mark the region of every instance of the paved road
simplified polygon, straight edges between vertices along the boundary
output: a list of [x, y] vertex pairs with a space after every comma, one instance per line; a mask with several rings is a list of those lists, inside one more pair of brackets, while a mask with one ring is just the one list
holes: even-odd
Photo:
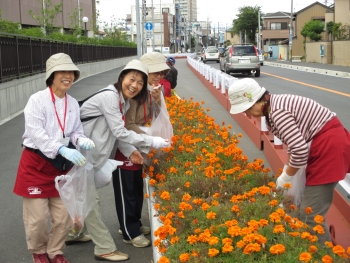
[[[1, 240], [0, 253], [0, 263], [27, 263], [32, 262], [30, 254], [27, 250], [26, 246], [22, 215], [22, 199], [12, 193], [14, 182], [16, 175], [19, 160], [22, 150], [20, 146], [24, 129], [24, 121], [23, 114], [20, 115], [0, 126], [0, 165], [1, 169], [0, 200], [0, 206], [1, 210], [0, 217], [1, 226], [0, 231]], [[261, 151], [258, 150], [245, 134], [241, 128], [234, 122], [229, 113], [225, 110], [187, 67], [185, 59], [178, 59], [176, 65], [179, 72], [178, 83], [176, 91], [181, 98], [188, 99], [192, 98], [196, 101], [205, 101], [204, 107], [211, 108], [210, 115], [215, 118], [216, 122], [221, 123], [232, 124], [234, 132], [243, 134], [240, 145], [244, 152], [250, 160], [257, 158], [265, 159], [265, 166], [269, 166]], [[145, 248], [135, 248], [130, 245], [124, 244], [121, 237], [117, 232], [119, 228], [114, 207], [114, 201], [112, 184], [99, 190], [101, 202], [102, 219], [110, 230], [119, 250], [130, 255], [130, 259], [126, 262], [135, 263], [148, 263], [152, 262], [153, 256], [151, 247]], [[73, 96], [78, 99], [83, 99], [97, 90], [104, 87], [108, 84], [115, 82], [121, 68], [87, 78], [80, 81], [73, 86], [69, 92]], [[71, 263], [87, 263], [100, 262], [94, 260], [93, 253], [93, 245], [91, 242], [86, 244], [81, 244], [69, 246], [65, 250], [65, 254]], [[149, 225], [147, 204], [145, 201], [142, 221], [145, 225]]]

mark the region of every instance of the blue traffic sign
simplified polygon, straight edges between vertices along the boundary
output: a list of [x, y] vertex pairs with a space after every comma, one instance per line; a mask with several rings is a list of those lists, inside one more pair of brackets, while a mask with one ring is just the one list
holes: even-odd
[[148, 22], [145, 24], [145, 28], [147, 31], [151, 31], [153, 28], [153, 23], [149, 22]]

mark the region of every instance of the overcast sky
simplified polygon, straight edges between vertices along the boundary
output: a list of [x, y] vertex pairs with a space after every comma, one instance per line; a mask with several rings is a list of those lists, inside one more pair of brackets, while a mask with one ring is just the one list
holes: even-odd
[[[245, 0], [241, 1], [227, 0], [197, 0], [197, 11], [198, 21], [206, 21], [208, 20], [214, 23], [230, 24], [233, 18], [235, 19], [239, 7], [261, 5], [263, 13], [267, 13], [279, 11], [290, 12], [291, 10], [291, 0], [269, 0], [263, 1], [259, 0]], [[117, 18], [125, 18], [127, 14], [131, 14], [131, 5], [135, 5], [135, 0], [100, 0], [100, 4], [98, 4], [96, 8], [100, 10], [100, 21], [108, 21], [113, 15]], [[310, 0], [293, 0], [293, 12], [296, 12], [315, 2]], [[153, 0], [153, 4], [159, 4], [161, 0]], [[147, 6], [151, 6], [151, 0], [146, 0]], [[162, 3], [168, 3], [173, 1], [166, 0], [162, 0]], [[328, 0], [327, 5], [335, 2], [332, 0]], [[325, 4], [325, 0], [319, 0], [319, 2]], [[140, 7], [142, 2], [140, 1]]]

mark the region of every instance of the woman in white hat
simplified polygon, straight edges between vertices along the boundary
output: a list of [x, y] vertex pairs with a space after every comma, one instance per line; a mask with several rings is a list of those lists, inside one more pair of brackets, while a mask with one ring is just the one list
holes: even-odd
[[[117, 152], [115, 159], [125, 161], [124, 165], [118, 168], [113, 174], [113, 182], [116, 208], [120, 227], [119, 233], [123, 235], [123, 241], [136, 247], [147, 247], [152, 243], [144, 235], [150, 233], [150, 228], [142, 225], [140, 221], [144, 195], [143, 190], [142, 165], [126, 162], [126, 158], [121, 152]], [[151, 104], [158, 106], [160, 102], [161, 90], [158, 86], [160, 81], [169, 71], [169, 67], [166, 63], [166, 58], [158, 52], [151, 52], [143, 55], [140, 60], [146, 64], [149, 70], [148, 83], [147, 100], [141, 103], [133, 99], [130, 102], [130, 107], [126, 114], [126, 128], [140, 134], [146, 134], [146, 132], [139, 127], [144, 125], [151, 119]], [[158, 87], [157, 90], [153, 88]]]
[[[50, 57], [46, 63], [46, 82], [47, 88], [34, 94], [30, 97], [24, 110], [25, 124], [25, 131], [23, 137], [23, 145], [24, 149], [21, 157], [13, 193], [23, 197], [23, 216], [28, 249], [32, 254], [34, 263], [45, 263], [68, 262], [63, 255], [64, 242], [71, 225], [71, 219], [55, 187], [55, 177], [67, 173], [73, 164], [81, 166], [85, 163], [85, 158], [74, 148], [78, 145], [85, 149], [94, 149], [94, 143], [84, 135], [79, 113], [79, 106], [76, 100], [66, 93], [75, 81], [79, 79], [80, 71], [74, 64], [69, 56], [63, 53], [58, 53]], [[50, 216], [51, 230], [49, 234], [47, 227]]]
[[[325, 217], [332, 202], [334, 189], [337, 183], [345, 178], [346, 173], [350, 171], [350, 135], [333, 112], [311, 99], [295, 95], [285, 94], [271, 94], [252, 79], [245, 78], [237, 81], [230, 86], [228, 93], [231, 105], [230, 114], [245, 113], [250, 116], [259, 117], [265, 116], [268, 129], [272, 133], [288, 146], [288, 160], [281, 175], [277, 180], [276, 185], [277, 189], [284, 189], [284, 184], [292, 182], [293, 177], [300, 168], [306, 165], [306, 182], [300, 209], [299, 219], [309, 225], [310, 230], [315, 226], [314, 215], [321, 215]], [[326, 223], [322, 224], [325, 234], [318, 236], [319, 242], [323, 244], [331, 239]], [[305, 207], [311, 207], [313, 211], [307, 216], [305, 212]], [[311, 142], [310, 150], [307, 146]]]
[[[131, 98], [141, 104], [147, 100], [148, 93], [147, 91], [148, 69], [147, 65], [138, 60], [131, 60], [119, 74], [118, 80], [114, 85], [110, 85], [86, 100], [82, 105], [80, 110], [80, 114], [83, 125], [84, 133], [94, 141], [96, 146], [92, 153], [93, 165], [96, 173], [102, 171], [107, 164], [109, 158], [114, 158], [118, 145], [122, 142], [126, 143], [121, 150], [124, 155], [128, 157], [128, 162], [143, 163], [143, 158], [139, 151], [146, 153], [153, 147], [158, 149], [170, 146], [168, 142], [163, 138], [150, 136], [145, 134], [138, 134], [125, 128], [125, 114], [130, 107], [129, 102]], [[95, 245], [94, 252], [96, 260], [113, 261], [113, 262], [127, 260], [129, 256], [117, 250], [115, 243], [108, 229], [102, 221], [99, 206], [99, 201], [97, 196], [95, 205], [85, 220], [85, 224]], [[68, 236], [66, 243], [71, 244], [79, 242], [79, 239]], [[112, 176], [112, 170], [109, 175]]]

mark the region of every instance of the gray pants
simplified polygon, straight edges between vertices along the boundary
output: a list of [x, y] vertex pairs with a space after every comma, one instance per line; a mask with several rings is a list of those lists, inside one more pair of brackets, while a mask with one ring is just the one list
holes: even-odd
[[[318, 242], [323, 245], [325, 241], [331, 241], [330, 233], [325, 220], [325, 217], [332, 203], [333, 199], [334, 189], [337, 183], [338, 182], [327, 184], [322, 185], [310, 186], [305, 186], [304, 193], [300, 208], [300, 214], [298, 217], [301, 221], [307, 223], [312, 232], [312, 229], [318, 224], [314, 220], [315, 215], [321, 215], [324, 219], [324, 223], [321, 225], [324, 229], [325, 234], [317, 234]], [[313, 211], [309, 214], [305, 213], [305, 207], [311, 207]]]

